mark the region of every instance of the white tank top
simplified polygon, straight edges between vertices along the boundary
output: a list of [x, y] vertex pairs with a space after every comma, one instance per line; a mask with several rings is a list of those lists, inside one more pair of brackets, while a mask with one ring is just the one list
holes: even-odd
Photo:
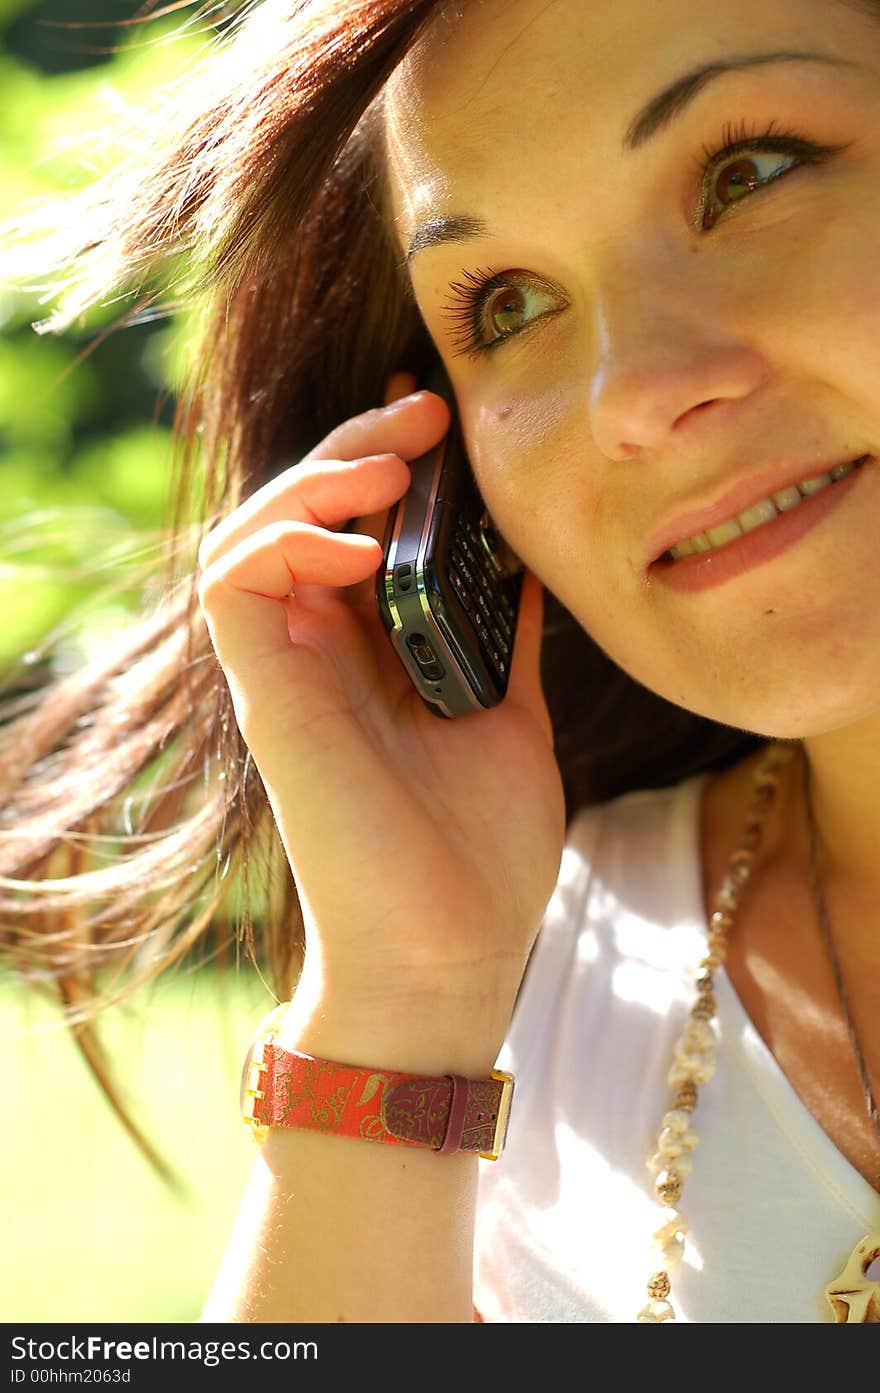
[[[650, 1236], [663, 1220], [646, 1163], [670, 1094], [664, 1078], [695, 995], [695, 975], [706, 946], [698, 831], [704, 773], [664, 789], [636, 791], [579, 812], [569, 828], [556, 889], [548, 905], [498, 1065], [517, 1076], [506, 1150], [498, 1162], [480, 1161], [473, 1300], [484, 1320], [494, 1322], [630, 1322], [646, 1302], [646, 1279], [662, 1265], [650, 1252]], [[716, 1075], [701, 1090], [692, 1122], [699, 1137], [679, 1206], [690, 1226], [684, 1260], [671, 1270], [672, 1300], [679, 1322], [832, 1322], [824, 1291], [866, 1232], [880, 1229], [880, 1196], [831, 1141], [796, 1093], [752, 1024], [724, 971], [716, 974], [719, 1040]]]

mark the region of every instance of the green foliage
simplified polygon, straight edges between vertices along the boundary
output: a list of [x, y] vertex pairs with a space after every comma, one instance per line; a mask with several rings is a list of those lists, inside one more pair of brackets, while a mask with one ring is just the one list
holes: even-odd
[[[0, 287], [0, 602], [8, 619], [0, 629], [0, 679], [62, 619], [106, 584], [108, 557], [120, 557], [154, 541], [169, 490], [174, 395], [181, 383], [191, 327], [186, 316], [117, 330], [102, 338], [127, 305], [114, 294], [82, 324], [61, 337], [37, 335], [30, 326], [47, 315], [53, 304], [38, 286], [24, 291]], [[148, 99], [155, 88], [183, 73], [206, 41], [193, 32], [180, 37], [183, 12], [143, 25], [118, 28], [118, 22], [145, 12], [144, 0], [0, 0], [0, 185], [4, 190], [3, 218], [13, 217], [36, 200], [71, 191], [111, 168], [126, 153], [125, 114]], [[58, 20], [67, 25], [85, 21], [113, 21], [100, 28], [57, 28]]]
[[34, 0], [0, 0], [0, 28], [4, 27], [21, 13], [34, 8]]
[[[88, 361], [72, 372], [75, 354], [72, 344], [61, 341], [41, 341], [34, 335], [17, 334], [0, 341], [0, 430], [10, 451], [33, 445], [39, 453], [49, 447], [59, 461], [72, 446], [75, 424], [93, 423], [99, 416], [101, 384]], [[44, 465], [46, 456], [38, 453], [36, 459]], [[5, 499], [0, 501], [0, 509], [5, 510]]]
[[[1, 1129], [0, 1160], [16, 1199], [5, 1231], [6, 1281], [0, 1276], [0, 1302], [6, 1318], [20, 1320], [196, 1320], [215, 1274], [253, 1159], [253, 1146], [237, 1119], [237, 1089], [243, 1044], [270, 1003], [251, 970], [240, 978], [202, 970], [156, 984], [141, 1015], [132, 1007], [111, 1013], [99, 1026], [116, 1076], [146, 1131], [190, 1187], [183, 1201], [168, 1196], [135, 1150], [86, 1070], [69, 1034], [56, 1032], [58, 1013], [41, 1003], [33, 983], [0, 982], [0, 1009], [17, 1126]], [[156, 551], [170, 476], [169, 426], [184, 367], [189, 321], [159, 321], [103, 335], [126, 305], [112, 296], [82, 325], [59, 338], [37, 335], [30, 326], [52, 307], [37, 288], [27, 293], [0, 287], [0, 681], [49, 634], [61, 630], [60, 655], [66, 663], [108, 641], [142, 605], [138, 588]], [[121, 20], [145, 11], [144, 0], [0, 0], [0, 218], [12, 218], [32, 200], [74, 189], [113, 164], [125, 150], [119, 113], [183, 70], [200, 41], [168, 39], [184, 15], [130, 29], [51, 29], [39, 21]]]
[[122, 434], [97, 440], [82, 449], [73, 460], [71, 477], [80, 484], [83, 492], [107, 505], [138, 526], [149, 527], [155, 524], [161, 513], [168, 486], [168, 465], [171, 449], [167, 432], [140, 425]]

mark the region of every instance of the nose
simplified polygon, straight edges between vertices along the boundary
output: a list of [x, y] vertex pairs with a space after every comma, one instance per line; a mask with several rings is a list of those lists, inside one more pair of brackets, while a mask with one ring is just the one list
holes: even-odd
[[598, 449], [610, 460], [624, 460], [641, 450], [687, 452], [706, 447], [713, 433], [724, 431], [735, 434], [736, 404], [751, 395], [768, 377], [767, 359], [725, 318], [717, 285], [711, 294], [692, 276], [658, 272], [656, 262], [650, 278], [630, 266], [628, 274], [615, 271], [613, 290], [607, 288], [595, 298], [594, 341], [597, 346], [589, 399], [592, 433]]

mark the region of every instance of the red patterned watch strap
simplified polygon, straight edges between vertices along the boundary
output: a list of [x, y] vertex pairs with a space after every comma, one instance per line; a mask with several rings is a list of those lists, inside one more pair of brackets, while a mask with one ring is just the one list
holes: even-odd
[[495, 1160], [503, 1148], [513, 1084], [511, 1076], [494, 1071], [491, 1079], [469, 1080], [456, 1076], [429, 1077], [331, 1062], [286, 1049], [267, 1039], [263, 1045], [263, 1062], [253, 1095], [252, 1118], [256, 1126], [301, 1128], [393, 1144], [426, 1147], [442, 1152], [463, 1151], [477, 1153]]

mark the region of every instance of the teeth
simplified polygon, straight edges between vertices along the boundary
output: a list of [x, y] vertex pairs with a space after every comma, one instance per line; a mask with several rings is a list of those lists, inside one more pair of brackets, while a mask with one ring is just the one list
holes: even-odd
[[824, 473], [802, 481], [798, 485], [800, 492], [806, 496], [821, 491], [833, 481], [830, 473]]
[[777, 492], [771, 495], [772, 499], [779, 511], [785, 511], [798, 505], [803, 497], [797, 485], [792, 485]]
[[804, 498], [821, 491], [837, 480], [848, 474], [865, 461], [866, 457], [836, 466], [830, 471], [806, 479], [795, 485], [789, 486], [754, 504], [733, 517], [692, 537], [684, 539], [664, 553], [664, 558], [676, 560], [689, 555], [705, 552], [727, 543], [775, 518], [779, 513], [798, 506]]
[[736, 516], [743, 532], [750, 531], [778, 515], [779, 509], [771, 499], [764, 499]]
[[742, 529], [737, 518], [733, 518], [706, 530], [705, 535], [713, 547], [722, 545], [742, 535]]

